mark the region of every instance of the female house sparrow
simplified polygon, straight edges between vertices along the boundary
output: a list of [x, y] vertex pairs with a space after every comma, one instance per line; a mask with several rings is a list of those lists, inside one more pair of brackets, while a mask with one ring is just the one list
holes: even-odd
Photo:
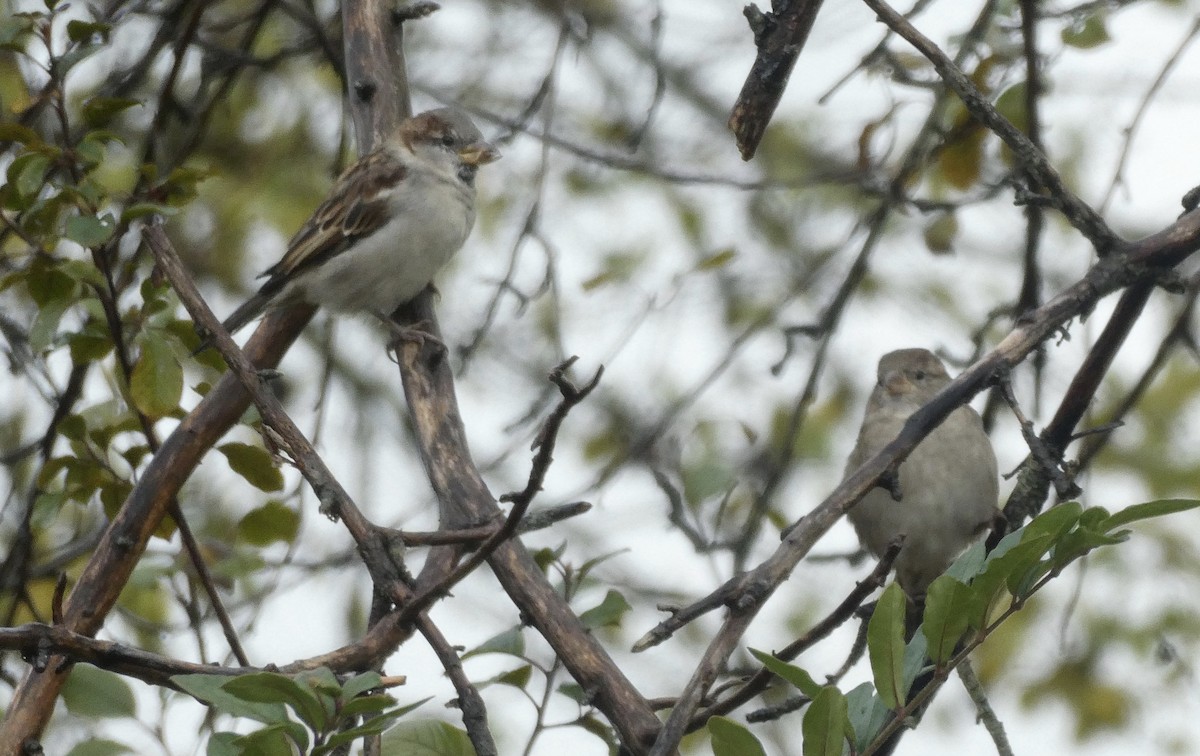
[[[878, 557], [897, 536], [906, 535], [895, 564], [897, 582], [912, 597], [922, 596], [930, 583], [991, 523], [998, 510], [998, 463], [978, 413], [966, 405], [955, 410], [911, 452], [899, 468], [899, 500], [882, 488], [875, 488], [847, 513], [863, 544]], [[951, 381], [942, 362], [926, 349], [903, 349], [882, 356], [878, 366], [878, 382], [868, 402], [858, 441], [845, 466], [847, 475], [895, 440], [906, 420]]]
[[261, 275], [268, 280], [222, 324], [231, 334], [270, 307], [301, 302], [324, 306], [337, 311], [367, 311], [386, 319], [395, 308], [417, 295], [463, 244], [475, 221], [474, 177], [478, 166], [497, 160], [500, 154], [481, 134], [466, 114], [454, 108], [439, 108], [405, 119], [385, 142], [352, 165], [338, 177], [328, 197], [290, 241], [283, 258]]

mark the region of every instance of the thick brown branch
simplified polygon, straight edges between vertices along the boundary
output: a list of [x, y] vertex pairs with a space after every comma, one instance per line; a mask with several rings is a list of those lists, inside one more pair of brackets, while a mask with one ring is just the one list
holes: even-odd
[[[508, 539], [498, 545], [488, 560], [499, 582], [527, 621], [543, 635], [581, 687], [592, 695], [591, 702], [613, 722], [625, 746], [634, 754], [644, 754], [660, 723], [647, 702], [556, 591], [518, 539]], [[446, 529], [498, 521], [503, 515], [472, 460], [457, 403], [452, 373], [445, 359], [428, 360], [419, 344], [404, 343], [398, 353], [401, 377], [412, 415], [422, 459], [441, 507], [441, 526]], [[440, 337], [428, 292], [396, 311], [395, 318], [407, 324], [424, 323], [434, 337]], [[417, 581], [418, 588], [436, 583], [446, 571], [432, 554]]]

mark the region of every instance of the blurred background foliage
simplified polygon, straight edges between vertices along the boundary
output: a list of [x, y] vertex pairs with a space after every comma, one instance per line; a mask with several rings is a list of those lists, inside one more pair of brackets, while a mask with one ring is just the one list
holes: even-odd
[[[1026, 210], [1013, 204], [1011, 155], [940, 88], [934, 71], [853, 2], [825, 7], [756, 159], [742, 163], [724, 124], [755, 50], [745, 21], [730, 3], [625, 0], [457, 1], [406, 29], [406, 50], [417, 111], [447, 101], [468, 107], [506, 155], [479, 177], [480, 215], [472, 240], [438, 281], [442, 321], [475, 454], [496, 494], [524, 485], [529, 445], [554, 397], [544, 375], [567, 355], [580, 355], [579, 375], [607, 366], [599, 391], [569, 418], [541, 504], [591, 500], [591, 513], [527, 538], [647, 696], [675, 694], [712, 626], [702, 622], [641, 658], [623, 651], [659, 618], [654, 605], [693, 600], [772, 551], [779, 529], [807, 512], [840, 478], [879, 354], [902, 345], [935, 348], [959, 368], [1005, 333], [1019, 313], [1081, 275], [1094, 258], [1088, 245], [1051, 213], [1029, 266]], [[10, 2], [0, 22], [0, 303], [7, 371], [1, 378], [0, 612], [7, 626], [49, 617], [56, 575], [74, 576], [154, 449], [223, 369], [213, 352], [193, 357], [197, 335], [138, 241], [138, 223], [157, 212], [218, 315], [247, 295], [355, 152], [342, 101], [340, 12], [334, 2], [164, 0], [160, 2]], [[1200, 644], [1197, 514], [1141, 525], [1132, 543], [1095, 554], [1056, 582], [982, 648], [976, 665], [1020, 753], [1194, 752], [1200, 745], [1194, 660]], [[1055, 166], [1129, 239], [1163, 227], [1200, 174], [1189, 125], [1198, 121], [1195, 0], [1039, 3], [1043, 138]], [[364, 628], [369, 589], [345, 533], [319, 516], [301, 479], [263, 447], [252, 410], [191, 479], [181, 500], [255, 659], [281, 663], [350, 641]], [[376, 326], [365, 319], [318, 317], [283, 364], [282, 397], [356, 499], [377, 522], [407, 529], [431, 529], [435, 507], [409, 437], [401, 390]], [[1094, 425], [1109, 421], [1141, 382], [1123, 426], [1090, 451], [1082, 500], [1114, 510], [1152, 497], [1200, 496], [1196, 357], [1188, 288], [1186, 295], [1158, 292], [1095, 402]], [[550, 728], [587, 712], [571, 695], [541, 696], [568, 681], [541, 642], [470, 659], [467, 673], [482, 682], [503, 752], [606, 747], [586, 717], [577, 728]], [[145, 649], [219, 663], [227, 652], [169, 523], [127, 586], [106, 635]], [[60, 751], [102, 733], [133, 751], [192, 752], [205, 714], [183, 698], [81, 667], [48, 742]], [[919, 3], [914, 22], [948, 49], [1014, 123], [1029, 124], [1018, 3]], [[857, 547], [849, 527], [839, 526], [751, 630], [751, 646], [780, 647], [837, 603], [869, 567], [843, 558]], [[1036, 424], [1047, 421], [1107, 310], [1102, 307], [1015, 375], [1018, 394]], [[475, 648], [519, 621], [483, 572], [434, 613], [453, 642]], [[916, 753], [959, 753], [987, 743], [962, 692], [947, 692], [905, 747]], [[405, 698], [453, 695], [429, 653], [405, 646], [392, 664], [411, 681]], [[1002, 408], [989, 414], [1002, 469], [1012, 470], [1025, 455], [1017, 424]], [[800, 661], [817, 677], [837, 669], [855, 634], [848, 628]], [[777, 753], [799, 753], [797, 719], [755, 727]], [[531, 657], [538, 673], [506, 677], [505, 654]], [[22, 661], [6, 655], [0, 669], [6, 693], [24, 671]], [[1035, 300], [1018, 298], [1032, 269]]]

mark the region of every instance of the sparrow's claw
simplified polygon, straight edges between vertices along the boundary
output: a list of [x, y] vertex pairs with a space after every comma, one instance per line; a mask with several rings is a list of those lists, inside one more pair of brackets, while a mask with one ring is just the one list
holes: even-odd
[[878, 487], [882, 488], [888, 491], [894, 501], [899, 502], [903, 500], [903, 492], [901, 486], [899, 476], [896, 469], [889, 469], [879, 478]]
[[434, 364], [448, 353], [448, 349], [444, 342], [427, 330], [429, 323], [422, 321], [410, 326], [402, 325], [389, 317], [378, 315], [391, 332], [392, 336], [388, 343], [388, 351], [398, 355], [401, 346], [407, 343], [415, 344], [422, 350], [428, 344], [434, 351], [432, 358]]
[[397, 350], [405, 343], [414, 343], [423, 348], [428, 344], [444, 355], [448, 350], [447, 346], [437, 337], [421, 329], [419, 324], [415, 326], [409, 327], [396, 325], [393, 329], [393, 338], [388, 346], [393, 350]]

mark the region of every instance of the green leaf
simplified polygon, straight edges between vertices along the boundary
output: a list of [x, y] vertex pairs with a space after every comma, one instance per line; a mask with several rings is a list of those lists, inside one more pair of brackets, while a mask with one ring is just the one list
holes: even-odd
[[334, 673], [328, 667], [322, 666], [315, 669], [304, 671], [295, 675], [295, 680], [324, 697], [328, 698], [331, 709], [336, 699], [343, 694], [342, 684]]
[[984, 160], [984, 147], [985, 137], [990, 133], [973, 122], [968, 121], [955, 130], [955, 138], [948, 141], [938, 156], [934, 165], [936, 178], [955, 189], [964, 190], [968, 189], [980, 179]]
[[822, 686], [815, 682], [809, 673], [803, 669], [793, 665], [765, 652], [750, 648], [750, 653], [768, 670], [786, 681], [798, 689], [805, 695], [811, 698], [816, 696]]
[[890, 708], [895, 709], [905, 702], [907, 691], [903, 686], [904, 634], [907, 599], [899, 585], [893, 582], [886, 589], [878, 601], [868, 625], [867, 638], [868, 650], [875, 685], [882, 700]]
[[[1043, 553], [1058, 549], [1062, 541], [1080, 521], [1084, 509], [1079, 502], [1069, 501], [1060, 504], [1041, 514], [1023, 528], [1022, 542], [1041, 542], [1042, 537], [1048, 538]], [[1018, 597], [1025, 597], [1044, 576], [1049, 573], [1053, 566], [1050, 561], [1035, 561], [1024, 571], [1014, 569], [1007, 578], [1006, 582], [1009, 592]]]
[[[107, 155], [106, 145], [110, 142], [123, 143], [117, 136], [109, 137], [109, 132], [102, 130], [96, 130], [88, 133], [76, 146], [76, 153], [79, 163], [86, 170], [90, 170], [104, 162]], [[106, 199], [107, 195], [104, 187], [92, 181], [89, 176], [87, 185], [80, 187], [93, 205], [99, 205]]]
[[400, 715], [405, 715], [415, 710], [429, 701], [434, 699], [431, 695], [430, 697], [423, 698], [413, 703], [398, 707], [393, 713]]
[[608, 552], [592, 558], [580, 564], [576, 570], [577, 577], [581, 580], [587, 576], [598, 566], [627, 550], [621, 549], [614, 551]]
[[1064, 44], [1081, 49], [1090, 49], [1101, 45], [1111, 40], [1111, 36], [1108, 33], [1104, 14], [1098, 13], [1087, 16], [1081, 23], [1077, 23], [1063, 29], [1061, 33], [1061, 38]]
[[957, 217], [954, 213], [948, 212], [939, 215], [925, 227], [923, 234], [925, 243], [930, 252], [940, 255], [952, 253], [959, 229]]
[[324, 746], [313, 750], [313, 756], [318, 756], [330, 752], [337, 747], [361, 737], [379, 734], [383, 732], [395, 722], [404, 713], [398, 709], [368, 719], [359, 725], [336, 733], [328, 738]]
[[610, 589], [601, 603], [595, 607], [580, 614], [579, 618], [584, 625], [590, 629], [594, 629], [606, 626], [619, 626], [622, 616], [632, 608], [620, 592]]
[[[80, 259], [64, 259], [55, 261], [55, 269], [64, 274], [74, 281], [81, 285], [84, 292], [88, 289], [107, 286], [106, 280], [101, 272], [96, 267], [90, 258], [86, 260]], [[93, 321], [101, 332], [107, 333], [102, 318], [96, 317]], [[102, 309], [96, 300], [95, 308], [98, 317]]]
[[228, 675], [190, 674], [172, 676], [171, 682], [195, 698], [219, 710], [238, 717], [247, 717], [266, 724], [288, 721], [287, 708], [280, 702], [252, 702], [231, 694], [224, 690], [224, 685], [232, 680]]
[[120, 756], [124, 754], [132, 754], [136, 752], [125, 744], [115, 741], [102, 738], [90, 738], [73, 747], [66, 756]]
[[338, 712], [339, 721], [343, 722], [348, 721], [348, 718], [366, 715], [373, 716], [387, 709], [395, 703], [394, 699], [387, 695], [357, 696], [341, 706]]
[[1095, 524], [1109, 517], [1106, 511], [1089, 510], [1085, 515], [1096, 512], [1100, 517], [1086, 518], [1091, 521], [1085, 525], [1084, 518], [1081, 518], [1079, 527], [1063, 535], [1055, 546], [1051, 563], [1053, 569], [1060, 570], [1068, 564], [1100, 546], [1113, 545], [1123, 542], [1128, 538], [1129, 531], [1120, 531], [1110, 534], [1095, 528]]
[[90, 41], [94, 35], [101, 35], [106, 37], [108, 33], [112, 28], [111, 24], [78, 20], [73, 20], [67, 23], [67, 31], [69, 39], [73, 42], [81, 42]]
[[704, 271], [722, 268], [732, 261], [736, 256], [736, 251], [732, 248], [725, 248], [703, 258], [696, 265], [696, 271]]
[[[1011, 582], [1016, 586], [1019, 582], [1017, 578], [1028, 573], [1050, 548], [1051, 538], [1047, 534], [1028, 540], [1022, 532], [1018, 543], [1015, 537], [1012, 542], [1016, 544], [999, 555], [990, 558], [984, 572], [971, 582], [969, 621], [971, 626], [977, 630], [986, 627], [991, 608], [1003, 589]], [[1001, 552], [999, 546], [992, 555]]]
[[345, 682], [342, 689], [342, 695], [347, 700], [352, 699], [379, 686], [382, 679], [378, 672], [366, 672], [356, 675]]
[[995, 106], [998, 112], [1017, 128], [1026, 133], [1028, 129], [1027, 96], [1027, 85], [1026, 81], [1020, 81], [1005, 89], [995, 101]]
[[243, 700], [256, 703], [280, 702], [289, 705], [300, 719], [316, 731], [323, 732], [329, 728], [331, 723], [326, 711], [313, 691], [303, 683], [286, 675], [269, 672], [262, 672], [238, 676], [232, 679], [223, 686], [226, 692]]
[[[138, 288], [143, 300], [143, 315], [149, 317], [173, 309], [175, 304], [173, 296], [173, 291], [166, 281], [156, 281], [152, 276], [144, 280]], [[175, 334], [168, 329], [162, 329], [174, 336]], [[172, 320], [173, 324], [179, 321]]]
[[101, 217], [86, 215], [77, 215], [68, 217], [65, 226], [65, 236], [84, 247], [91, 248], [102, 245], [111, 238], [116, 229], [116, 222], [111, 214], [106, 213]]
[[707, 721], [707, 728], [711, 737], [712, 753], [716, 756], [765, 756], [765, 751], [761, 743], [746, 727], [735, 721], [722, 716], [714, 716]]
[[434, 720], [401, 721], [382, 737], [382, 753], [386, 756], [476, 756], [475, 750], [465, 732], [445, 722]]
[[839, 756], [843, 754], [846, 735], [849, 728], [848, 708], [845, 696], [835, 686], [824, 686], [813, 700], [805, 713], [802, 724], [803, 742], [803, 756]]
[[207, 746], [206, 752], [207, 756], [244, 756], [237, 744], [240, 736], [235, 733], [229, 732], [217, 732], [210, 737]]
[[960, 582], [966, 584], [973, 578], [982, 572], [987, 561], [988, 553], [983, 539], [978, 539], [951, 564], [944, 574], [954, 578]]
[[557, 692], [567, 698], [583, 706], [589, 705], [590, 697], [582, 687], [575, 683], [564, 683], [557, 688]]
[[62, 317], [73, 303], [71, 299], [56, 299], [40, 307], [30, 328], [29, 335], [29, 347], [35, 353], [40, 353], [55, 345]]
[[[358, 697], [346, 704], [340, 711], [340, 722], [348, 722], [350, 717], [363, 716], [363, 722], [355, 727], [340, 731], [326, 740], [327, 750], [364, 735], [371, 735], [383, 732], [397, 720], [429, 701], [433, 697], [428, 697], [411, 704], [397, 707], [375, 714], [383, 709], [395, 702], [390, 696], [376, 695], [367, 697]], [[314, 754], [325, 751], [317, 750]]]
[[521, 626], [516, 626], [491, 637], [475, 648], [462, 654], [461, 659], [465, 660], [474, 656], [490, 653], [499, 653], [512, 656], [523, 657], [525, 652], [525, 642]]
[[[114, 518], [132, 490], [132, 485], [125, 480], [112, 482], [100, 488], [99, 497], [104, 511], [110, 518]], [[160, 528], [156, 531], [156, 535], [162, 535], [163, 524], [160, 524]]]
[[493, 678], [496, 683], [510, 686], [521, 690], [525, 690], [531, 678], [532, 669], [531, 665], [524, 665], [513, 670], [502, 673]]
[[26, 288], [34, 301], [40, 308], [56, 300], [75, 300], [77, 296], [77, 285], [75, 279], [59, 267], [48, 263], [42, 259], [38, 259], [28, 268], [25, 280]]
[[254, 546], [265, 546], [277, 541], [291, 544], [297, 535], [300, 521], [300, 514], [277, 500], [272, 500], [246, 514], [238, 523], [238, 533], [240, 538]]
[[116, 115], [132, 107], [143, 104], [139, 100], [130, 98], [108, 97], [92, 97], [83, 104], [82, 113], [85, 121], [92, 128], [101, 128], [109, 124]]
[[535, 563], [544, 574], [548, 569], [561, 555], [563, 546], [561, 544], [558, 549], [542, 548], [535, 551], [532, 555]]
[[[18, 197], [28, 200], [36, 196], [44, 185], [46, 173], [51, 162], [50, 157], [40, 152], [28, 152], [16, 157], [8, 167], [7, 174], [9, 182], [16, 190]], [[28, 207], [27, 203], [22, 207]]]
[[151, 330], [144, 334], [141, 353], [130, 378], [130, 392], [134, 403], [141, 412], [153, 418], [164, 417], [177, 409], [182, 395], [183, 387], [183, 373], [181, 365], [166, 340]]
[[128, 222], [137, 219], [153, 215], [160, 215], [166, 217], [172, 216], [178, 214], [179, 210], [177, 208], [166, 205], [142, 202], [144, 203], [135, 203], [128, 206], [123, 210], [121, 217], [122, 222]]
[[300, 746], [300, 753], [307, 752], [307, 736], [305, 735], [302, 742], [297, 742], [294, 737], [295, 731], [282, 724], [275, 724], [238, 738], [233, 742], [239, 748], [239, 753], [256, 756], [293, 756], [296, 752], [294, 745]]
[[34, 146], [42, 144], [42, 140], [34, 130], [20, 124], [10, 121], [2, 121], [0, 124], [0, 142], [16, 142], [28, 146]]
[[216, 448], [225, 456], [231, 468], [248, 482], [261, 490], [269, 492], [281, 490], [284, 484], [283, 474], [274, 464], [270, 454], [263, 448], [237, 442], [230, 442]]
[[736, 481], [736, 475], [723, 461], [712, 457], [708, 457], [693, 464], [688, 464], [681, 470], [685, 498], [690, 505], [696, 506], [705, 500], [716, 495], [722, 495], [731, 490]]
[[1108, 532], [1140, 520], [1172, 514], [1193, 509], [1200, 506], [1200, 500], [1190, 499], [1162, 499], [1129, 506], [1110, 516], [1096, 525], [1099, 529]]
[[1060, 504], [1044, 512], [1029, 523], [1023, 529], [1024, 535], [1022, 540], [1032, 540], [1042, 535], [1048, 535], [1051, 539], [1051, 545], [1064, 533], [1071, 529], [1078, 521], [1083, 511], [1082, 504], [1073, 501]]
[[641, 254], [611, 253], [604, 257], [601, 271], [584, 281], [581, 285], [584, 291], [591, 291], [607, 285], [623, 283], [629, 280], [645, 261], [645, 255]]
[[156, 197], [171, 205], [180, 206], [186, 204], [197, 195], [197, 184], [213, 175], [213, 170], [192, 165], [186, 165], [175, 169], [169, 175], [157, 188]]
[[953, 655], [959, 641], [968, 629], [971, 589], [954, 578], [943, 575], [934, 580], [927, 590], [922, 630], [928, 644], [929, 657], [939, 666], [945, 664]]
[[910, 691], [914, 682], [926, 664], [928, 656], [927, 651], [927, 644], [924, 634], [916, 633], [906, 646], [902, 669], [902, 690]]
[[131, 717], [136, 716], [136, 703], [131, 689], [126, 681], [119, 675], [85, 664], [77, 664], [71, 671], [70, 676], [62, 691], [62, 698], [69, 712], [77, 716], [92, 718]]
[[104, 358], [112, 349], [113, 343], [106, 333], [86, 327], [83, 331], [66, 335], [72, 361], [77, 364], [91, 362]]
[[[614, 729], [594, 713], [586, 713], [573, 721], [573, 725], [603, 741], [608, 747], [607, 753], [616, 753], [620, 750]], [[591, 704], [587, 703], [584, 708], [591, 709]]]
[[848, 718], [853, 730], [855, 749], [859, 753], [868, 746], [891, 718], [891, 712], [876, 694], [872, 684], [864, 682], [853, 689], [847, 694]]

